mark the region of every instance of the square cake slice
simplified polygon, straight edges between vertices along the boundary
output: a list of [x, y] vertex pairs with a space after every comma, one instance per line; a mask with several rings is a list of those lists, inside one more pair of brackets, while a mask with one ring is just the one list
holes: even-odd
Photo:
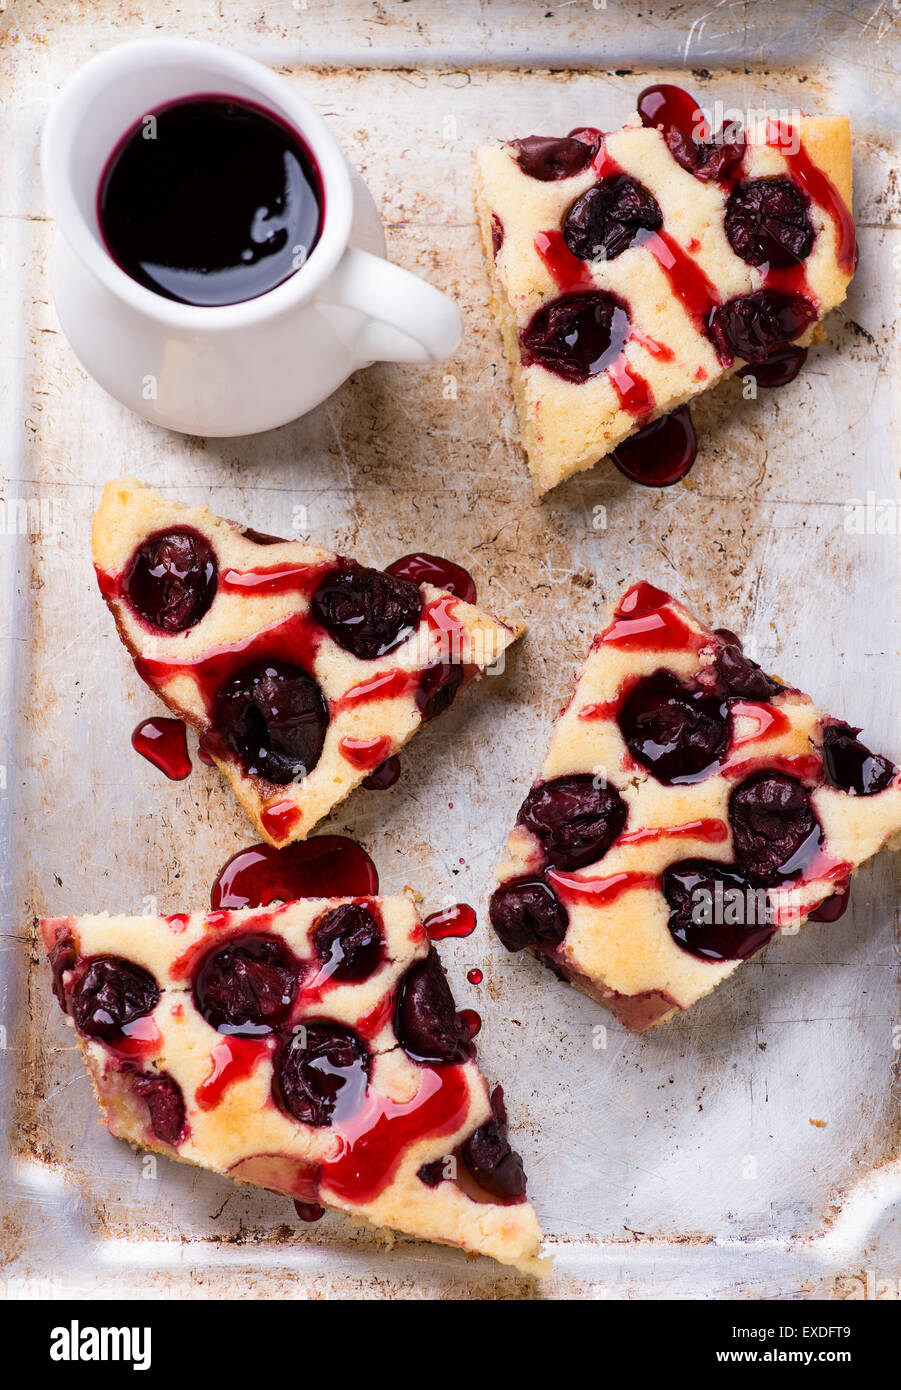
[[490, 1093], [477, 1065], [468, 1015], [458, 1014], [441, 964], [409, 897], [302, 900], [272, 908], [132, 918], [103, 915], [49, 919], [40, 923], [56, 994], [76, 1037], [110, 1133], [143, 1150], [152, 1150], [293, 1197], [304, 1220], [318, 1219], [325, 1205], [363, 1222], [490, 1256], [527, 1272], [541, 1273], [539, 1224], [527, 1199], [522, 1161], [509, 1145], [502, 1091]]
[[[473, 581], [458, 566], [403, 563], [436, 558], [408, 556], [391, 572], [376, 571], [322, 548], [261, 535], [200, 508], [176, 503], [128, 478], [108, 483], [93, 522], [93, 558], [100, 588], [141, 677], [176, 715], [199, 731], [202, 749], [221, 769], [261, 837], [276, 847], [307, 836], [319, 820], [406, 743], [423, 723], [445, 710], [462, 687], [494, 665], [522, 631], [522, 624], [503, 621], [475, 606]], [[426, 576], [445, 566], [460, 592], [436, 587]]]
[[[763, 385], [787, 381], [798, 368], [824, 314], [843, 300], [857, 260], [852, 216], [850, 123], [844, 116], [753, 117], [715, 132], [691, 96], [675, 87], [645, 88], [632, 122], [613, 134], [586, 127], [561, 138], [532, 136], [477, 151], [476, 202], [497, 320], [510, 368], [523, 445], [539, 495], [602, 458], [733, 371], [748, 368]], [[658, 428], [643, 459], [636, 442], [614, 456], [626, 475], [657, 485], [677, 480], [694, 461], [694, 436], [686, 409], [665, 441]]]
[[807, 918], [834, 920], [845, 908], [851, 875], [901, 832], [901, 773], [886, 757], [870, 752], [858, 738], [859, 730], [820, 712], [807, 695], [760, 670], [726, 629], [711, 630], [664, 592], [642, 581], [628, 590], [595, 640], [570, 701], [558, 720], [541, 772], [520, 809], [491, 903], [491, 923], [508, 950], [532, 950], [636, 1033], [666, 1020], [704, 996], [780, 930], [796, 931]]

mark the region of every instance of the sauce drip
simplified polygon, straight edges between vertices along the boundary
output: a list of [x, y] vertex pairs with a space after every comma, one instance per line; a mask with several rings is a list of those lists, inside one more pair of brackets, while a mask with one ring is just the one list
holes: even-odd
[[634, 650], [661, 651], [686, 646], [698, 648], [704, 644], [704, 636], [693, 631], [683, 619], [670, 607], [672, 600], [668, 594], [645, 581], [641, 581], [630, 589], [623, 598], [611, 624], [601, 636], [600, 641]]
[[660, 487], [673, 485], [689, 472], [697, 456], [697, 438], [688, 407], [684, 405], [652, 422], [622, 442], [610, 455], [614, 464], [629, 479], [647, 486]]
[[381, 791], [390, 789], [399, 780], [401, 769], [400, 759], [397, 755], [393, 755], [380, 764], [374, 771], [364, 778], [361, 785], [368, 790]]
[[172, 780], [183, 780], [191, 773], [191, 763], [187, 748], [186, 727], [181, 719], [161, 717], [148, 719], [140, 723], [132, 733], [131, 742], [134, 749]]
[[388, 566], [386, 572], [409, 581], [417, 585], [427, 583], [437, 588], [445, 590], [468, 603], [475, 604], [477, 597], [476, 585], [469, 572], [460, 565], [445, 558], [422, 552], [403, 556]]
[[213, 911], [265, 907], [276, 901], [288, 902], [307, 897], [364, 897], [377, 895], [379, 886], [378, 873], [369, 855], [358, 843], [346, 837], [325, 835], [292, 844], [282, 849], [260, 844], [240, 851], [223, 866], [212, 885], [210, 899]]
[[474, 931], [477, 920], [475, 910], [467, 904], [459, 903], [429, 916], [425, 919], [424, 924], [428, 937], [432, 940], [441, 940], [449, 938], [466, 938]]

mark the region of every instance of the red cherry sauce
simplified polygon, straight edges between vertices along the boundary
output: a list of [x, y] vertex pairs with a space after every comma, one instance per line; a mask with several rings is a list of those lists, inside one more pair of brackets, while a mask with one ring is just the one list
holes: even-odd
[[468, 982], [475, 986], [481, 984], [484, 978], [483, 973], [479, 968], [475, 967], [467, 971], [467, 978]]
[[417, 687], [418, 673], [392, 669], [378, 674], [351, 688], [333, 704], [332, 711], [335, 714], [345, 709], [383, 699], [394, 699], [410, 693]]
[[702, 840], [712, 843], [719, 843], [728, 838], [729, 828], [725, 822], [717, 818], [703, 818], [676, 826], [640, 828], [622, 833], [616, 842], [617, 845], [645, 844], [671, 838], [689, 838]]
[[320, 631], [303, 615], [293, 613], [276, 624], [237, 643], [212, 648], [199, 657], [186, 659], [135, 657], [137, 673], [150, 685], [163, 686], [178, 676], [188, 675], [193, 679], [208, 711], [212, 713], [216, 692], [243, 667], [257, 660], [281, 661], [311, 672], [321, 639]]
[[390, 737], [384, 735], [370, 738], [357, 738], [349, 736], [342, 738], [339, 744], [339, 750], [346, 761], [359, 770], [372, 771], [382, 765], [390, 752], [392, 741]]
[[785, 774], [805, 783], [816, 783], [821, 781], [823, 773], [822, 759], [816, 753], [791, 755], [763, 755], [723, 764], [720, 771], [734, 781], [738, 782], [755, 772], [764, 769]]
[[220, 573], [218, 582], [220, 588], [231, 592], [252, 595], [268, 595], [295, 592], [312, 594], [324, 577], [336, 568], [333, 560], [318, 564], [287, 564], [280, 566], [254, 568], [247, 570], [226, 569]]
[[801, 143], [799, 134], [787, 122], [767, 121], [767, 143], [781, 152], [792, 175], [812, 201], [825, 210], [835, 225], [837, 237], [837, 262], [845, 274], [852, 274], [856, 265], [856, 236], [853, 218], [841, 195], [824, 171], [815, 164]]
[[229, 1035], [221, 1037], [211, 1050], [211, 1068], [209, 1074], [197, 1088], [196, 1097], [198, 1106], [205, 1110], [215, 1108], [228, 1088], [236, 1082], [249, 1076], [257, 1065], [270, 1054], [274, 1045], [272, 1037], [256, 1038]]
[[643, 125], [650, 128], [661, 127], [678, 131], [688, 139], [704, 140], [710, 135], [702, 113], [695, 100], [686, 90], [670, 84], [657, 84], [643, 90], [638, 99], [637, 110]]
[[[396, 1004], [396, 994], [392, 989], [375, 1005], [364, 1015], [359, 1018], [355, 1025], [355, 1030], [364, 1040], [371, 1041], [379, 1035], [393, 1018]], [[415, 930], [411, 935], [411, 940], [416, 934]]]
[[755, 721], [756, 725], [753, 731], [740, 737], [733, 735], [731, 746], [734, 750], [746, 744], [775, 737], [788, 731], [790, 727], [790, 720], [785, 712], [771, 704], [754, 702], [739, 699], [731, 701], [730, 706], [733, 721], [738, 717], [747, 717]]
[[683, 406], [652, 422], [624, 441], [612, 452], [611, 457], [617, 468], [630, 480], [651, 487], [672, 486], [688, 473], [697, 456], [697, 438], [688, 407]]
[[719, 292], [698, 263], [662, 228], [659, 232], [650, 233], [643, 244], [667, 276], [674, 294], [682, 303], [700, 333], [707, 335], [707, 323], [711, 309], [721, 302]]
[[458, 564], [441, 557], [422, 552], [405, 555], [388, 566], [386, 572], [419, 585], [426, 583], [449, 592], [467, 603], [475, 604], [477, 600], [476, 586], [469, 572]]
[[302, 817], [299, 807], [290, 799], [284, 798], [262, 807], [260, 817], [263, 828], [273, 839], [280, 842], [288, 840], [299, 824]]
[[480, 1015], [474, 1010], [465, 1008], [459, 1011], [459, 1017], [468, 1033], [470, 1041], [476, 1037], [480, 1031], [482, 1026], [482, 1020]]
[[650, 413], [655, 408], [655, 400], [653, 392], [649, 384], [626, 359], [624, 355], [621, 355], [607, 367], [607, 375], [617, 395], [621, 408], [630, 414], [636, 416], [642, 416]]
[[698, 649], [706, 643], [703, 634], [696, 633], [671, 607], [673, 601], [667, 593], [643, 580], [629, 589], [622, 599], [610, 626], [595, 640], [633, 650], [662, 651], [688, 646]]
[[326, 835], [292, 844], [281, 850], [260, 844], [240, 851], [223, 866], [212, 886], [210, 900], [213, 911], [265, 907], [276, 901], [288, 902], [307, 897], [364, 897], [377, 895], [379, 886], [378, 873], [370, 857], [360, 845], [347, 837]]
[[465, 625], [456, 614], [457, 599], [453, 596], [439, 597], [427, 604], [423, 611], [423, 616], [431, 629], [440, 633], [460, 637], [465, 633]]
[[122, 1027], [122, 1035], [112, 1041], [106, 1040], [105, 1045], [118, 1055], [125, 1058], [136, 1058], [145, 1057], [157, 1054], [164, 1040], [152, 1017], [148, 1015], [136, 1019]]
[[160, 717], [143, 720], [133, 731], [131, 741], [134, 749], [172, 780], [183, 780], [191, 773], [191, 762], [188, 752], [185, 725], [181, 719]]
[[565, 292], [570, 291], [594, 290], [596, 286], [587, 263], [572, 253], [567, 246], [562, 232], [558, 228], [540, 232], [534, 237], [534, 247], [559, 289]]
[[[534, 241], [536, 250], [560, 289], [565, 294], [596, 291], [596, 286], [586, 263], [570, 251], [559, 228], [536, 234]], [[621, 408], [634, 415], [649, 414], [654, 408], [654, 396], [649, 384], [626, 359], [624, 352], [617, 351], [604, 369], [617, 395]], [[627, 341], [634, 336], [629, 323]], [[611, 173], [619, 167], [609, 161]]]
[[475, 910], [467, 904], [460, 903], [428, 916], [423, 923], [430, 940], [441, 940], [449, 938], [464, 938], [469, 936], [475, 928], [477, 920]]
[[[680, 299], [701, 333], [706, 334], [708, 316], [711, 308], [720, 302], [718, 291], [692, 256], [662, 228], [657, 232], [649, 231], [643, 234], [641, 243], [655, 259], [669, 280], [674, 294]], [[593, 167], [599, 178], [610, 177], [622, 172], [616, 161], [606, 154], [602, 146], [595, 157]], [[682, 94], [696, 113], [694, 102], [686, 92]]]
[[654, 889], [659, 888], [660, 877], [636, 872], [621, 872], [598, 878], [581, 877], [577, 874], [555, 869], [548, 869], [545, 876], [562, 902], [588, 905], [598, 908], [608, 906], [625, 892], [635, 889], [647, 888]]
[[419, 1139], [452, 1134], [464, 1120], [469, 1107], [469, 1092], [465, 1069], [459, 1066], [444, 1066], [440, 1068], [422, 1067], [419, 1089], [409, 1102], [397, 1102], [369, 1091], [360, 1110], [334, 1127], [343, 1144], [338, 1158], [321, 1165], [320, 1188], [347, 1202], [362, 1204], [373, 1200], [391, 1180], [405, 1152]]

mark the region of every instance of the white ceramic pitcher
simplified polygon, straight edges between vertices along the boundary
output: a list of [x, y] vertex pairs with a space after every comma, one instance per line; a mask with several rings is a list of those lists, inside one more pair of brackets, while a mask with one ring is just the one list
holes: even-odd
[[[451, 299], [421, 279], [383, 259], [384, 236], [368, 190], [351, 171], [327, 125], [291, 83], [252, 60], [213, 45], [180, 39], [158, 39], [127, 43], [91, 60], [65, 85], [47, 120], [42, 147], [42, 169], [51, 211], [57, 223], [52, 269], [54, 296], [63, 330], [86, 369], [111, 395], [152, 422], [179, 431], [212, 437], [257, 433], [295, 419], [323, 400], [354, 371], [377, 360], [424, 364], [440, 363], [454, 351], [462, 332], [462, 319]], [[168, 300], [135, 281], [111, 258], [98, 223], [97, 192], [109, 158], [123, 135], [147, 114], [178, 98], [211, 93], [242, 98], [269, 110], [298, 132], [319, 165], [325, 195], [321, 235], [305, 263], [287, 280], [256, 299], [225, 306], [199, 307]]]

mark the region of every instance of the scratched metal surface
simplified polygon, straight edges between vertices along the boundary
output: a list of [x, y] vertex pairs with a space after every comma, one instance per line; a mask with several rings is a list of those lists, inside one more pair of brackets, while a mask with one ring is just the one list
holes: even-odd
[[[893, 1029], [898, 1019], [897, 872], [887, 855], [861, 872], [847, 918], [775, 945], [682, 1019], [637, 1040], [532, 963], [511, 959], [491, 940], [483, 919], [495, 858], [606, 599], [641, 574], [748, 637], [755, 651], [898, 757], [898, 400], [892, 396], [899, 269], [897, 44], [891, 4], [746, 4], [518, 3], [198, 3], [45, 5], [13, 0], [0, 23], [2, 130], [0, 197], [4, 516], [0, 545], [3, 641], [3, 1080], [5, 1293], [448, 1297], [846, 1296], [879, 1286], [899, 1294], [901, 1185]], [[33, 914], [203, 906], [216, 868], [253, 835], [215, 773], [199, 764], [187, 783], [170, 785], [128, 749], [129, 730], [155, 707], [125, 658], [97, 593], [88, 556], [89, 518], [105, 479], [122, 471], [276, 534], [296, 529], [378, 565], [414, 548], [450, 553], [472, 569], [487, 605], [523, 616], [529, 629], [501, 676], [470, 693], [409, 747], [400, 784], [391, 794], [357, 793], [323, 829], [353, 833], [373, 852], [387, 892], [415, 884], [429, 909], [462, 898], [480, 910], [478, 933], [442, 948], [460, 1002], [483, 1013], [480, 1055], [489, 1077], [503, 1078], [532, 1193], [557, 1263], [547, 1287], [439, 1247], [353, 1235], [337, 1216], [298, 1231], [288, 1202], [163, 1160], [150, 1178], [138, 1157], [106, 1135], [32, 938]], [[391, 256], [456, 295], [467, 317], [467, 339], [452, 364], [431, 371], [379, 366], [359, 375], [304, 421], [256, 439], [207, 441], [164, 434], [130, 416], [86, 378], [58, 330], [46, 274], [51, 235], [37, 169], [37, 135], [55, 89], [80, 60], [115, 40], [164, 30], [229, 42], [284, 69], [329, 117], [351, 161], [365, 174], [385, 222]], [[734, 382], [697, 404], [702, 455], [684, 486], [657, 493], [635, 488], [605, 468], [573, 480], [538, 507], [530, 496], [487, 300], [470, 199], [470, 153], [483, 138], [622, 122], [641, 86], [671, 73], [710, 102], [847, 110], [853, 117], [861, 270], [804, 373], [791, 387], [746, 403]], [[846, 505], [881, 498], [879, 534], [848, 535]], [[24, 535], [10, 503], [31, 504]], [[465, 983], [471, 965], [485, 971], [478, 990]], [[607, 1048], [592, 1046], [605, 1021]]]

